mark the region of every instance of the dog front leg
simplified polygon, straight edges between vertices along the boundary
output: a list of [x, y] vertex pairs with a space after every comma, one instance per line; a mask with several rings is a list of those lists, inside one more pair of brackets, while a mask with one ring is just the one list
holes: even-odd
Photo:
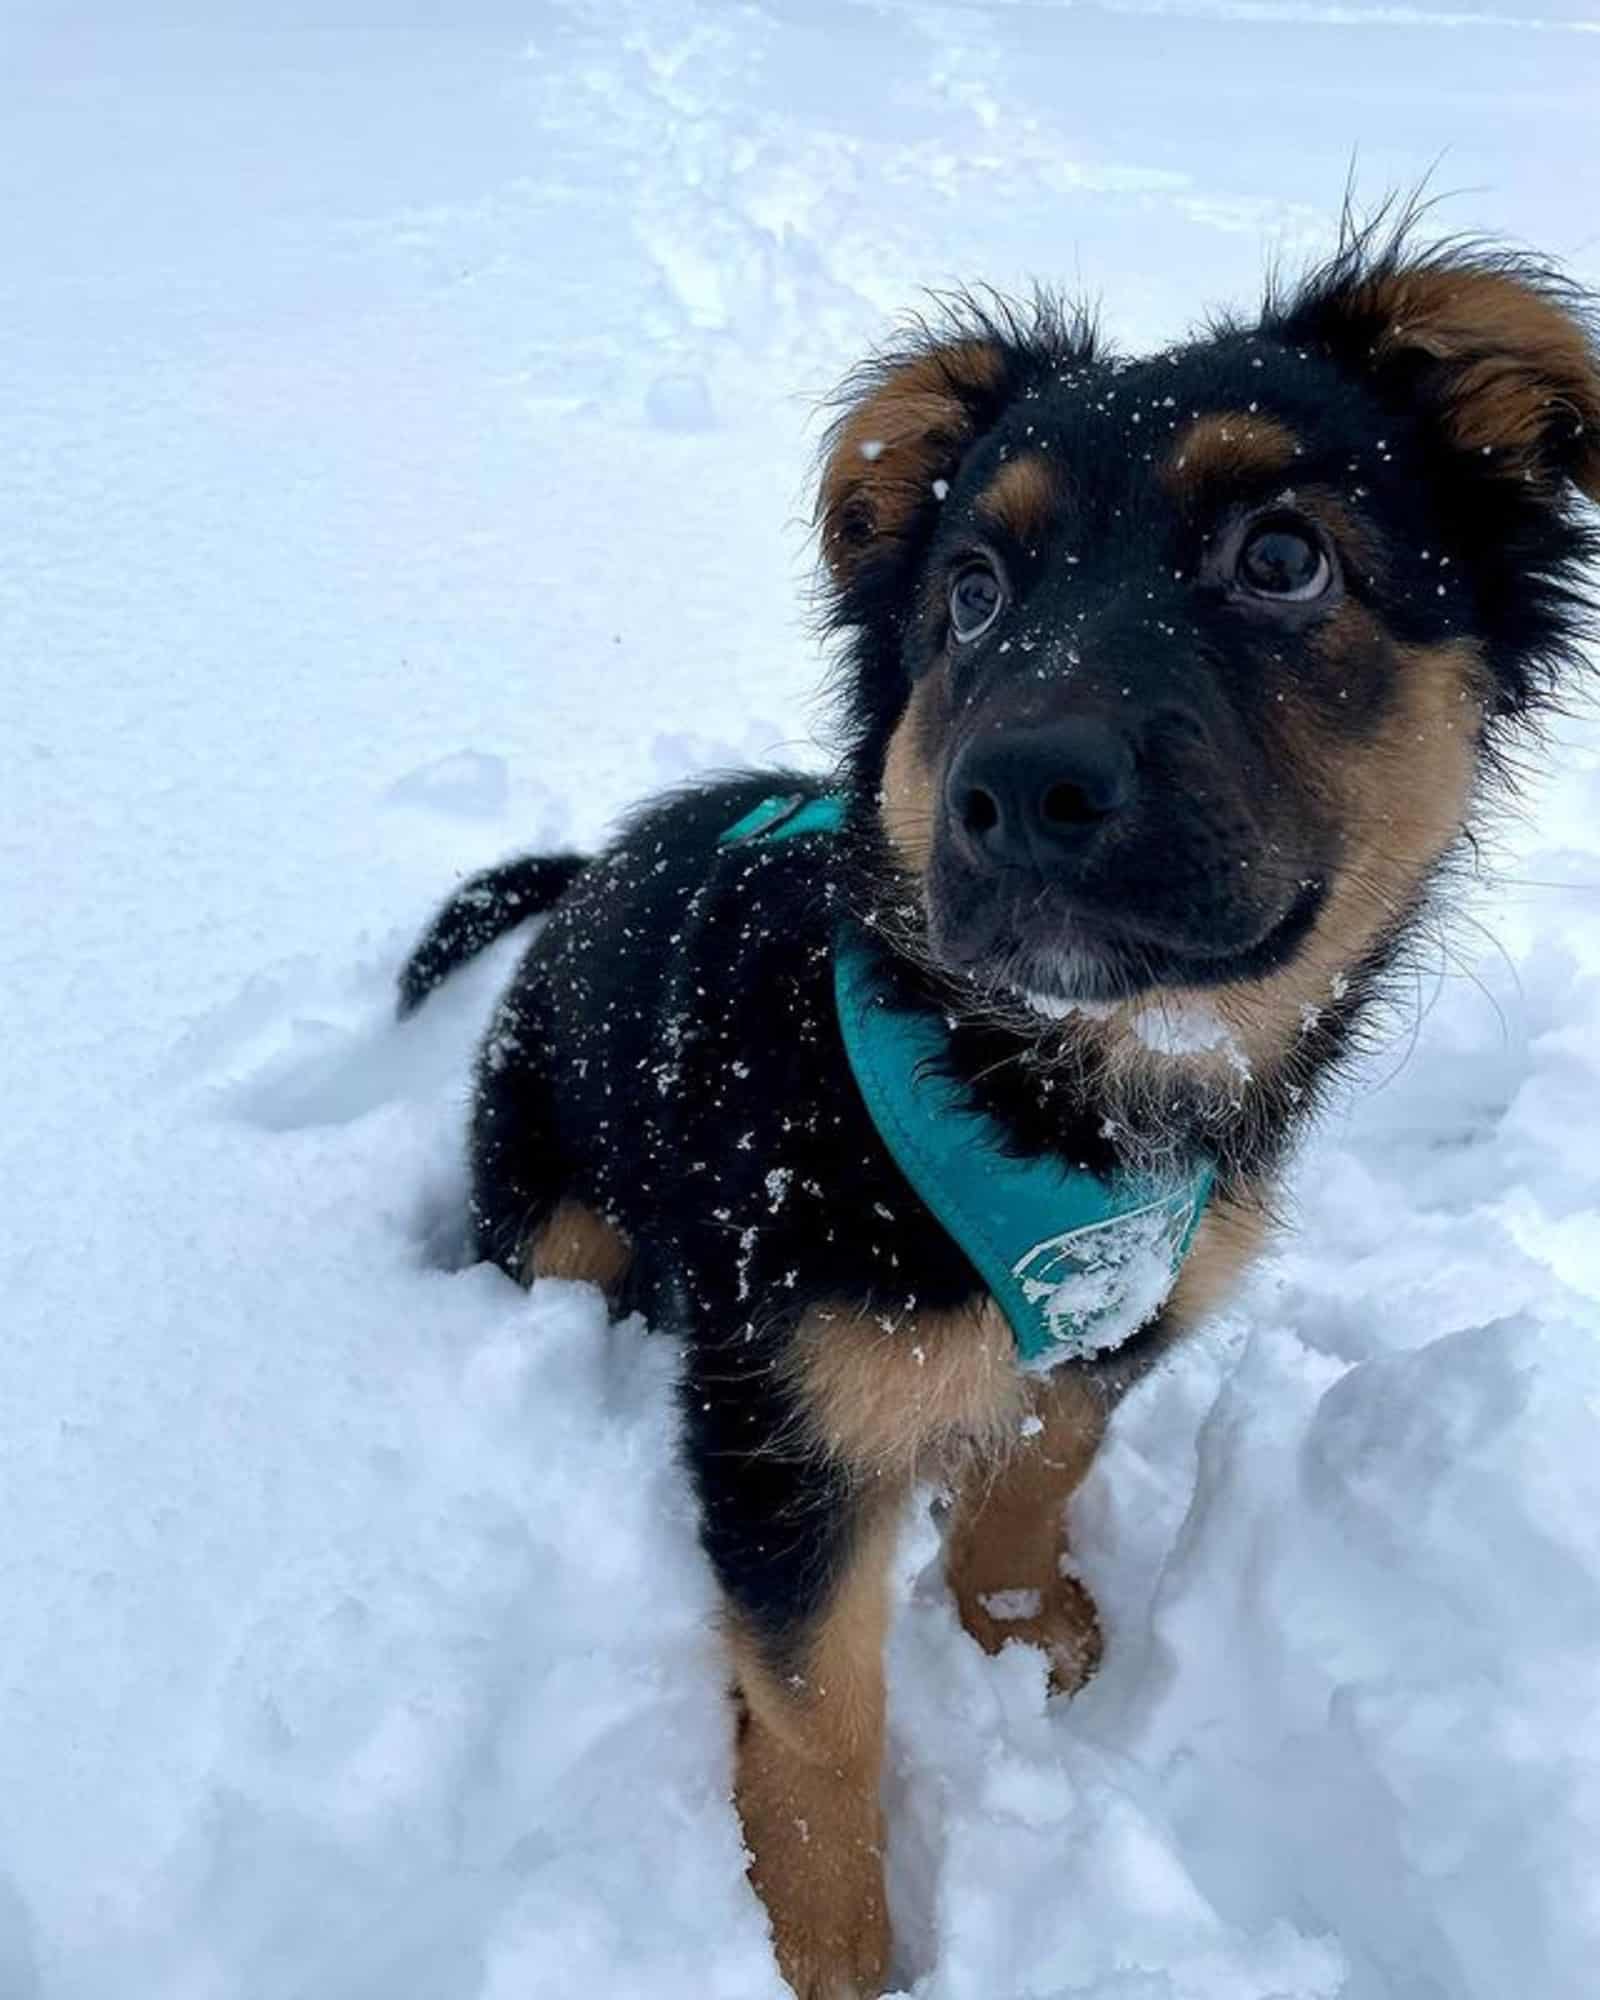
[[917, 1469], [960, 1440], [1013, 1436], [1025, 1406], [1008, 1328], [982, 1301], [890, 1321], [859, 1306], [819, 1307], [764, 1342], [692, 1343], [683, 1404], [707, 1550], [723, 1586], [743, 1716], [736, 1785], [754, 1881], [770, 1912], [780, 1965], [803, 2000], [854, 2000], [881, 1992], [889, 1957], [878, 1789], [882, 1753], [888, 1578], [893, 1542]]
[[960, 1485], [946, 1540], [946, 1571], [964, 1627], [991, 1654], [1011, 1638], [1037, 1644], [1050, 1656], [1052, 1681], [1059, 1691], [1072, 1692], [1090, 1677], [1100, 1657], [1100, 1633], [1093, 1602], [1079, 1582], [1063, 1572], [1066, 1502], [1088, 1469], [1104, 1431], [1104, 1406], [1094, 1388], [1071, 1376], [1045, 1381], [1017, 1444], [997, 1468], [976, 1461]]
[[800, 1628], [762, 1636], [738, 1610], [728, 1620], [741, 1713], [736, 1770], [736, 1798], [750, 1860], [750, 1876], [769, 1913], [779, 1966], [800, 2000], [865, 2000], [882, 1992], [888, 1969], [889, 1933], [883, 1870], [883, 1820], [879, 1792], [884, 1733], [884, 1664], [888, 1561], [899, 1510], [875, 1495], [871, 1517], [854, 1520], [826, 1598]]

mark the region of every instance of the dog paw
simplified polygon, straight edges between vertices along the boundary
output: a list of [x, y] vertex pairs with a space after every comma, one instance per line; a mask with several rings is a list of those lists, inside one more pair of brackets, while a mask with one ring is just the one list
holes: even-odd
[[1041, 1647], [1050, 1661], [1051, 1691], [1071, 1695], [1085, 1684], [1100, 1664], [1103, 1645], [1097, 1611], [1087, 1591], [1072, 1577], [1061, 1577], [1048, 1589], [1001, 1589], [971, 1593], [960, 1605], [962, 1623], [971, 1636], [990, 1654], [998, 1654], [1007, 1643], [1020, 1642]]

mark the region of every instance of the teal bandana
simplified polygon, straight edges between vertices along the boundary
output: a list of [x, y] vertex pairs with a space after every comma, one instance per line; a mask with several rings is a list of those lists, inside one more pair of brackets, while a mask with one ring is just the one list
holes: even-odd
[[[866, 950], [841, 934], [835, 946], [835, 995], [840, 1029], [853, 1074], [881, 1139], [912, 1187], [976, 1268], [1009, 1322], [1024, 1369], [1042, 1372], [1065, 1360], [1086, 1358], [1117, 1348], [1154, 1317], [1170, 1294], [1210, 1192], [1214, 1172], [1208, 1164], [1180, 1183], [1121, 1175], [1108, 1179], [1046, 1159], [1010, 1158], [995, 1120], [963, 1103], [961, 1091], [941, 1072], [950, 1030], [939, 1013], [890, 1008], [876, 988]], [[838, 831], [845, 805], [837, 796], [790, 795], [765, 800], [721, 836], [723, 846]]]

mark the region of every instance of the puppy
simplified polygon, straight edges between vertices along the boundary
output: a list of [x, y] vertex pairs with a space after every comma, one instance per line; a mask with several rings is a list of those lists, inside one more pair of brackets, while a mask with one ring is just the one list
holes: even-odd
[[1063, 1569], [1062, 1514], [1120, 1395], [1219, 1299], [1261, 1244], [1284, 1157], [1399, 964], [1517, 730], [1555, 694], [1585, 614], [1580, 575], [1596, 544], [1576, 496], [1600, 497], [1600, 368], [1584, 297], [1545, 266], [1473, 245], [1423, 249], [1368, 229], [1264, 311], [1144, 360], [1114, 358], [1085, 319], [1057, 308], [962, 305], [854, 378], [826, 451], [817, 512], [834, 626], [848, 636], [840, 685], [845, 752], [828, 782], [771, 770], [694, 787], [645, 807], [600, 857], [515, 861], [465, 886], [402, 973], [403, 1013], [468, 954], [533, 912], [550, 912], [496, 1013], [479, 1060], [470, 1139], [477, 1249], [518, 1277], [583, 1277], [683, 1337], [682, 1430], [738, 1696], [737, 1805], [783, 1973], [800, 1996], [875, 1995], [889, 1972], [879, 1789], [887, 1558], [914, 1480], [948, 1481], [947, 1572], [963, 1621], [983, 1646], [1033, 1640], [1070, 1690], [1097, 1660], [1094, 1608]]

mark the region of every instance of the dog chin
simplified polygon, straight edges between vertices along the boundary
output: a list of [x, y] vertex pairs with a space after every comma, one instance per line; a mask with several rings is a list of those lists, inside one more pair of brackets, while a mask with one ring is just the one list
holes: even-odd
[[1104, 1019], [1125, 1003], [1134, 1002], [1156, 985], [1154, 960], [1159, 954], [1134, 939], [1126, 940], [1074, 919], [1057, 920], [1043, 937], [1029, 937], [1021, 927], [1015, 929], [996, 911], [949, 910], [936, 895], [928, 898], [927, 942], [935, 959], [961, 987], [976, 990], [1013, 1015], [1022, 1010], [1042, 1021], [1063, 1021], [1074, 1015], [1086, 1020]]
[[1015, 1020], [1020, 1014], [1043, 1025], [1070, 1021], [1104, 1022], [1130, 1003], [1136, 1003], [1149, 984], [1113, 958], [1085, 948], [1023, 956], [1013, 949], [991, 959], [945, 958], [946, 970], [959, 986], [980, 999], [980, 1003]]
[[1049, 1021], [1061, 1021], [1073, 1016], [1089, 1020], [1104, 1020], [1125, 1004], [1136, 1000], [1147, 985], [1115, 957], [1084, 949], [1071, 949], [1008, 968], [1004, 981], [1006, 988], [1032, 1013]]
[[1072, 1020], [1072, 1016], [1078, 1016], [1078, 1020], [1108, 1020], [1124, 1003], [1125, 993], [1107, 997], [1094, 980], [1068, 983], [1064, 980], [1052, 980], [1048, 986], [1029, 986], [1025, 984], [1007, 984], [1006, 991], [1041, 1020]]
[[1119, 1004], [1115, 1001], [1027, 988], [1012, 988], [1015, 995], [1031, 1013], [1046, 1021], [1061, 1022], [1074, 1015], [1093, 1020], [1107, 1019]]

